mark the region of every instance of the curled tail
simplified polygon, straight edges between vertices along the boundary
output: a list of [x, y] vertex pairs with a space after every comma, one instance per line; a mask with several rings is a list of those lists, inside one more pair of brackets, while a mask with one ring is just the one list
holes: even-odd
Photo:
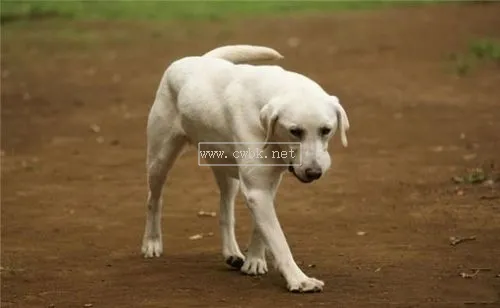
[[277, 60], [285, 58], [274, 49], [262, 46], [246, 45], [230, 45], [228, 46], [223, 46], [212, 50], [208, 52], [203, 55], [205, 57], [211, 57], [223, 59], [229, 61], [233, 63], [242, 63], [251, 61], [264, 60]]

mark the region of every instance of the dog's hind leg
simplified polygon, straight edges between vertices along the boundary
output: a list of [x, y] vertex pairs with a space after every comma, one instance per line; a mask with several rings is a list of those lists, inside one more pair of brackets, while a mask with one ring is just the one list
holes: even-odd
[[219, 222], [221, 231], [222, 245], [222, 251], [226, 264], [238, 269], [240, 269], [244, 262], [245, 258], [240, 249], [236, 239], [235, 232], [234, 203], [239, 187], [239, 180], [231, 177], [221, 169], [214, 167], [213, 170], [216, 180], [220, 190], [220, 215]]
[[[149, 190], [147, 204], [146, 222], [142, 245], [142, 252], [145, 257], [157, 257], [161, 255], [162, 251], [162, 236], [161, 221], [162, 197], [163, 187], [168, 173], [182, 149], [186, 143], [185, 137], [177, 122], [177, 117], [174, 110], [166, 110], [157, 107], [160, 105], [154, 105], [148, 121], [148, 132], [147, 175]], [[159, 112], [155, 108], [160, 110]]]

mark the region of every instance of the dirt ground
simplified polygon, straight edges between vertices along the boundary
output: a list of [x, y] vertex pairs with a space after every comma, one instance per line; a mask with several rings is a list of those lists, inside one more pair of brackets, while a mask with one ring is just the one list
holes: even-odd
[[[348, 12], [290, 18], [265, 18], [190, 24], [147, 22], [86, 22], [38, 21], [29, 25], [4, 25], [2, 31], [2, 108], [1, 307], [109, 307], [463, 307], [500, 307], [500, 183], [456, 184], [451, 179], [478, 167], [498, 176], [500, 145], [500, 69], [497, 63], [483, 62], [475, 64], [465, 76], [460, 76], [450, 54], [467, 51], [470, 41], [484, 37], [500, 38], [500, 4], [470, 5], [466, 4], [363, 12]], [[140, 250], [145, 218], [146, 183], [145, 172], [145, 121], [160, 78], [169, 62], [181, 56], [201, 54], [217, 46], [231, 43], [263, 44], [278, 49], [286, 58], [279, 64], [312, 77], [331, 93], [339, 96], [350, 117], [349, 147], [343, 149], [337, 136], [332, 144], [333, 168], [324, 178], [312, 184], [302, 184], [290, 175], [286, 175], [277, 196], [277, 211], [295, 257], [307, 274], [326, 281], [323, 293], [295, 294], [287, 293], [284, 281], [274, 269], [262, 277], [248, 277], [228, 268], [222, 260], [217, 217], [197, 217], [198, 210], [218, 211], [218, 192], [209, 167], [198, 167], [196, 150], [191, 150], [178, 160], [170, 175], [164, 195], [164, 255], [156, 259], [143, 259]], [[250, 215], [240, 195], [237, 206], [237, 236], [243, 250], [246, 246], [251, 229]], [[476, 240], [451, 246], [450, 236], [475, 236]], [[192, 241], [189, 235], [214, 232], [214, 236]], [[473, 273], [476, 268], [482, 269], [471, 279], [462, 278], [460, 273]], [[93, 132], [90, 126], [99, 125], [100, 132]]]

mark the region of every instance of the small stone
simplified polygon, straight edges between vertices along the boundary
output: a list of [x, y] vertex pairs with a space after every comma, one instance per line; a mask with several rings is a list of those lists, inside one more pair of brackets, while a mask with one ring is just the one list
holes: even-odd
[[290, 37], [287, 41], [288, 46], [294, 48], [298, 47], [300, 44], [300, 39], [296, 37]]
[[93, 304], [89, 303], [82, 305], [87, 308], [92, 307], [93, 307]]
[[95, 74], [97, 70], [93, 67], [91, 67], [87, 69], [85, 73], [90, 76], [96, 75]]
[[477, 154], [473, 154], [475, 153], [471, 154], [467, 154], [463, 156], [463, 159], [467, 161], [475, 159], [477, 156]]
[[104, 141], [105, 141], [103, 136], [100, 136], [96, 138], [96, 142], [100, 144], [104, 143]]
[[101, 130], [100, 126], [96, 124], [91, 124], [93, 125], [89, 125], [91, 126], [89, 127], [91, 131], [95, 133], [99, 133]]
[[358, 231], [356, 234], [359, 236], [363, 236], [366, 235], [366, 232], [362, 231]]
[[310, 268], [314, 268], [317, 266], [314, 264], [308, 264], [308, 266], [306, 267]]
[[483, 184], [488, 187], [493, 187], [494, 183], [494, 180], [493, 179], [490, 179], [486, 180]]

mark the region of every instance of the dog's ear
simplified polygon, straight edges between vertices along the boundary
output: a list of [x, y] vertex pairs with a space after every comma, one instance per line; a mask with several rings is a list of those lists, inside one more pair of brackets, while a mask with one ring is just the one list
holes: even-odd
[[347, 114], [343, 107], [341, 105], [338, 98], [335, 96], [330, 96], [330, 100], [334, 108], [336, 116], [337, 116], [337, 127], [340, 128], [341, 138], [342, 143], [344, 147], [348, 147], [348, 142], [346, 133], [347, 131], [350, 127], [349, 118], [348, 120]]
[[279, 115], [279, 110], [276, 102], [270, 101], [260, 109], [260, 121], [261, 125], [266, 133], [265, 140], [264, 142], [266, 143], [263, 148], [263, 149], [267, 148], [268, 144], [267, 144], [270, 140], [274, 133], [276, 123], [278, 119]]

